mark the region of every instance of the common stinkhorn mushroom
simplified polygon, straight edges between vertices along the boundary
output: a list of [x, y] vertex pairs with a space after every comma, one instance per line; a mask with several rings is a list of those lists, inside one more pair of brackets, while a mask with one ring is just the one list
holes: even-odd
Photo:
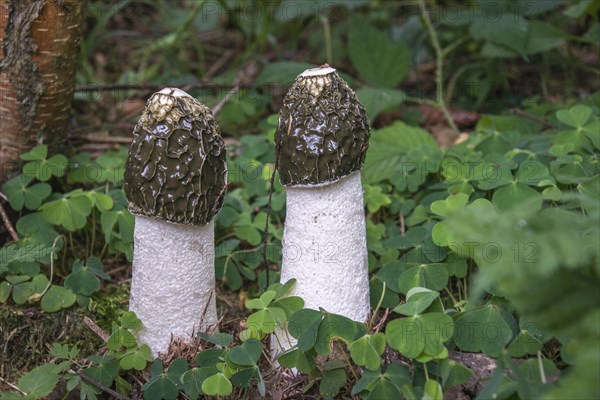
[[139, 339], [150, 346], [154, 354], [167, 352], [172, 336], [188, 340], [195, 333], [217, 324], [215, 294], [214, 251], [214, 217], [221, 208], [226, 187], [227, 169], [224, 144], [210, 109], [182, 90], [173, 88], [166, 88], [151, 96], [135, 129], [126, 165], [124, 190], [129, 203], [129, 210], [135, 217], [133, 266], [130, 307], [142, 321], [143, 327], [139, 334]]
[[[300, 74], [286, 95], [280, 114], [276, 138], [279, 150], [278, 167], [281, 183], [286, 186], [286, 215], [283, 239], [283, 258], [281, 270], [281, 283], [293, 278], [298, 281], [290, 294], [304, 298], [306, 308], [322, 309], [362, 322], [367, 320], [370, 310], [365, 218], [360, 170], [364, 163], [370, 132], [367, 116], [355, 93], [333, 68], [325, 65], [319, 68], [309, 69]], [[285, 339], [279, 343], [285, 348]]]

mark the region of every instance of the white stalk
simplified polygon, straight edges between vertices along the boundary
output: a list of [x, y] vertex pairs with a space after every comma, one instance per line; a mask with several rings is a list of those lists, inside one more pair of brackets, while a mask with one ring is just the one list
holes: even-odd
[[[300, 74], [286, 95], [280, 116], [277, 137], [280, 148], [279, 171], [282, 183], [286, 186], [286, 216], [282, 243], [283, 257], [281, 269], [281, 283], [295, 277], [296, 283], [290, 294], [304, 299], [306, 309], [320, 309], [365, 323], [370, 313], [368, 262], [365, 215], [360, 172], [368, 146], [369, 130], [366, 113], [352, 89], [337, 74], [333, 68], [325, 65], [319, 68], [309, 69]], [[275, 354], [291, 348], [295, 343], [288, 331], [276, 330], [271, 346]]]
[[[290, 296], [301, 296], [305, 302], [305, 308], [316, 309], [322, 308], [331, 313], [342, 315], [356, 321], [364, 322], [368, 319], [370, 308], [368, 272], [368, 259], [366, 239], [366, 228], [360, 170], [331, 184], [315, 186], [287, 187], [286, 192], [286, 217], [282, 244], [283, 256], [281, 271], [281, 283], [296, 277], [297, 282], [290, 292]], [[295, 344], [295, 340], [285, 332], [278, 330], [272, 347], [277, 352], [288, 349]]]
[[138, 334], [139, 339], [150, 346], [155, 357], [160, 353], [167, 353], [171, 338], [182, 338], [187, 342], [197, 333], [215, 327], [218, 322], [215, 297], [214, 248], [214, 221], [202, 226], [175, 224], [144, 216], [136, 215], [135, 219], [133, 273], [131, 288], [130, 307], [143, 322], [143, 328]]

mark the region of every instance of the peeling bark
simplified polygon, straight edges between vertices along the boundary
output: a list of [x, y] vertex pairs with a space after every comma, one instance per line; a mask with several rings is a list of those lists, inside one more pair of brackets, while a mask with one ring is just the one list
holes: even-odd
[[5, 180], [17, 163], [19, 154], [41, 142], [55, 148], [66, 139], [66, 131], [73, 94], [75, 75], [81, 30], [84, 0], [0, 0], [0, 181]]

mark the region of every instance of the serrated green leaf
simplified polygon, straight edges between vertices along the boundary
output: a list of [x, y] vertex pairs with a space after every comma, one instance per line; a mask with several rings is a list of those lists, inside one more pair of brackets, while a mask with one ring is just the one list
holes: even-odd
[[377, 29], [364, 19], [358, 18], [354, 18], [351, 23], [348, 35], [348, 51], [350, 59], [362, 78], [372, 85], [376, 86], [393, 88], [405, 78], [407, 74], [409, 65], [409, 49], [403, 44], [399, 44], [393, 43], [387, 35]]
[[392, 109], [398, 106], [404, 102], [406, 98], [405, 93], [400, 90], [366, 86], [361, 88], [356, 91], [357, 96], [365, 108], [370, 121], [373, 122], [380, 112]]
[[35, 368], [21, 377], [18, 382], [17, 386], [23, 391], [28, 394], [29, 398], [42, 398], [50, 394], [54, 389], [59, 380], [59, 376], [60, 368], [59, 370], [55, 364], [46, 364]]
[[[426, 131], [420, 128], [410, 126], [397, 121], [391, 125], [381, 129], [375, 130], [371, 133], [370, 144], [365, 163], [364, 172], [365, 179], [370, 183], [377, 183], [387, 179], [395, 178], [409, 168], [416, 166], [404, 162], [407, 152], [425, 145], [431, 146], [437, 149], [437, 145], [431, 135]], [[419, 175], [424, 171], [417, 171]]]

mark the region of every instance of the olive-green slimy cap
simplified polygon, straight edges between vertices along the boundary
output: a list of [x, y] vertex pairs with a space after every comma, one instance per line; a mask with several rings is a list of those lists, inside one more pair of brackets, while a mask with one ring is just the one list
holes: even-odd
[[204, 225], [211, 221], [221, 208], [226, 187], [227, 169], [225, 147], [217, 125], [210, 109], [182, 90], [174, 88], [166, 88], [151, 96], [142, 115], [133, 132], [133, 138], [125, 168], [125, 179], [124, 190], [129, 203], [129, 210], [134, 214], [154, 217], [168, 222], [192, 225]]
[[300, 74], [285, 96], [283, 106], [280, 112], [276, 138], [279, 149], [279, 170], [281, 183], [286, 186], [319, 185], [334, 182], [362, 168], [368, 146], [370, 131], [366, 112], [353, 90], [348, 85], [332, 68], [325, 64], [319, 68], [309, 69]]

